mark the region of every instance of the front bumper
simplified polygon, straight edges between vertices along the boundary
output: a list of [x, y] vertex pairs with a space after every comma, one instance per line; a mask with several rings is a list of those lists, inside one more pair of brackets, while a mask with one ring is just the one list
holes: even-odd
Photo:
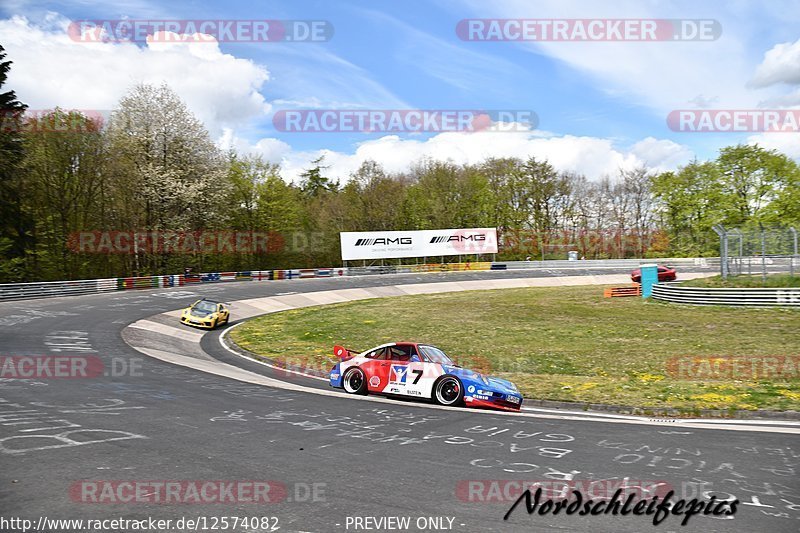
[[203, 317], [205, 318], [194, 317], [190, 315], [182, 315], [180, 319], [181, 323], [194, 327], [206, 329], [212, 329], [214, 326], [214, 318]]
[[517, 393], [494, 392], [490, 394], [465, 394], [464, 399], [464, 404], [467, 407], [486, 408], [515, 412], [520, 411], [523, 400], [522, 396]]

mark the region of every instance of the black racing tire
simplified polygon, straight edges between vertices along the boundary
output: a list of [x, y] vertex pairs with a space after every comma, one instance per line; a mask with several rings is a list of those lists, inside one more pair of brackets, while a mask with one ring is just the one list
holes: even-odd
[[359, 367], [353, 367], [347, 370], [346, 370], [342, 378], [342, 385], [345, 391], [350, 394], [363, 395], [367, 395], [367, 379], [365, 374]]
[[437, 380], [433, 388], [432, 396], [434, 401], [440, 405], [449, 406], [459, 406], [463, 404], [464, 392], [464, 388], [462, 383], [456, 376], [446, 375]]

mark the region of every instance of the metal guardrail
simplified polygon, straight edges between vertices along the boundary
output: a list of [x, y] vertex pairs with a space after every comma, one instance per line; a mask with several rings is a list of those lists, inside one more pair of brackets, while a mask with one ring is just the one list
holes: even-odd
[[602, 260], [580, 260], [508, 261], [461, 263], [435, 263], [404, 265], [390, 265], [348, 266], [346, 275], [351, 276], [416, 273], [423, 272], [465, 271], [496, 270], [558, 270], [591, 268], [604, 269], [635, 269], [644, 263], [655, 262], [681, 268], [692, 267], [719, 267], [719, 258], [668, 258], [664, 259], [624, 259]]
[[103, 279], [26, 283], [0, 284], [0, 300], [17, 300], [77, 295], [98, 293], [118, 290], [118, 278]]
[[678, 283], [664, 284], [660, 283], [653, 286], [652, 297], [657, 300], [683, 304], [702, 305], [754, 306], [758, 307], [777, 306], [800, 307], [800, 289], [786, 288], [720, 288], [686, 287]]
[[[253, 281], [371, 275], [435, 272], [538, 269], [607, 268], [636, 268], [641, 264], [651, 260], [635, 259], [616, 260], [540, 261], [437, 263], [409, 265], [356, 266], [333, 268], [267, 270], [263, 271], [218, 272], [183, 275], [167, 275], [68, 281], [0, 284], [0, 301], [6, 301], [90, 294], [111, 291], [181, 286], [194, 284], [249, 280]], [[685, 267], [694, 266], [707, 267], [719, 264], [719, 258], [684, 258], [680, 259], [662, 259], [652, 260], [672, 266]]]
[[655, 263], [667, 265], [671, 267], [686, 267], [690, 266], [713, 267], [718, 267], [720, 259], [716, 258], [665, 258], [643, 259], [616, 259], [594, 260], [556, 260], [534, 261], [510, 261], [502, 262], [509, 270], [520, 269], [559, 269], [582, 268], [629, 268], [634, 269], [645, 263]]
[[186, 275], [166, 275], [67, 281], [0, 284], [0, 301], [8, 301], [67, 296], [92, 294], [120, 290], [146, 289], [232, 281], [253, 281], [287, 279], [332, 277], [346, 275], [346, 269], [321, 268], [317, 269], [300, 269], [255, 271], [199, 273]]

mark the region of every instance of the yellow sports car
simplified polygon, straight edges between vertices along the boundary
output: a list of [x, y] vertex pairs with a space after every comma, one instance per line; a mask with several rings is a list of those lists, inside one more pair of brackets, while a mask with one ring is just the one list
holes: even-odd
[[201, 328], [212, 329], [221, 324], [227, 324], [229, 320], [229, 311], [225, 304], [210, 300], [204, 298], [195, 302], [190, 306], [184, 309], [180, 319], [182, 323]]

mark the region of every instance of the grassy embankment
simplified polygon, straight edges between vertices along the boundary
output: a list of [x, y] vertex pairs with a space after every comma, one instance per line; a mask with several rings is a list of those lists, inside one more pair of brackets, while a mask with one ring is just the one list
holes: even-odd
[[[670, 365], [677, 358], [795, 356], [785, 360], [797, 363], [800, 352], [800, 311], [793, 309], [754, 309], [683, 306], [647, 301], [635, 297], [603, 299], [601, 286], [501, 290], [387, 298], [287, 311], [255, 319], [233, 331], [232, 337], [240, 346], [267, 357], [306, 361], [323, 368], [330, 366], [332, 345], [341, 344], [360, 351], [387, 341], [418, 340], [439, 346], [462, 364], [513, 380], [528, 398], [660, 408], [677, 408], [690, 414], [702, 409], [752, 409], [800, 410], [800, 369], [779, 367], [777, 371], [767, 367], [768, 375], [752, 375], [752, 367], [740, 367], [727, 378], [711, 371], [717, 362]], [[793, 373], [794, 380], [775, 376], [782, 371], [784, 376]]]

